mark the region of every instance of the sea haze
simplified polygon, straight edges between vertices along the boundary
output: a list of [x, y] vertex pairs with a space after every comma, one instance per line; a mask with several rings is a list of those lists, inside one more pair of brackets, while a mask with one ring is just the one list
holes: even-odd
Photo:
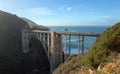
[[[55, 31], [65, 31], [65, 29], [66, 29], [71, 32], [75, 32], [88, 33], [93, 33], [102, 34], [106, 29], [110, 27], [111, 26], [49, 26], [50, 30]], [[78, 43], [77, 45], [78, 41], [78, 37], [76, 36], [72, 36], [71, 43], [70, 42], [71, 46], [71, 53], [73, 54], [77, 54], [78, 52]], [[84, 48], [85, 52], [90, 48], [95, 41], [97, 39], [94, 37], [85, 37], [84, 47], [86, 48]], [[63, 36], [62, 39], [62, 51], [64, 48], [64, 37], [66, 36]], [[68, 48], [68, 44], [69, 44], [67, 40], [67, 50]], [[79, 45], [82, 46], [82, 43]], [[67, 38], [68, 40], [68, 35]], [[67, 51], [68, 53], [68, 50]]]

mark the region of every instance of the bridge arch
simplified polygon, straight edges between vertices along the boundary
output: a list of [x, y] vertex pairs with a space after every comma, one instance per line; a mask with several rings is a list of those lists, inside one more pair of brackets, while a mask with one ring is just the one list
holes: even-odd
[[[47, 37], [45, 35], [40, 35], [39, 33], [33, 32], [32, 30], [24, 29], [22, 30], [22, 48], [24, 53], [26, 53], [29, 52], [29, 43], [31, 38], [33, 38], [34, 37], [36, 39], [40, 41], [43, 47], [43, 46], [46, 53], [46, 55], [48, 55], [48, 51], [45, 46], [44, 43], [47, 43], [44, 41], [45, 39], [44, 38]], [[49, 56], [47, 56], [49, 58]], [[44, 39], [44, 40], [43, 39]]]
[[[32, 31], [25, 30], [21, 33], [23, 33], [23, 37], [22, 35], [23, 41], [25, 45], [23, 45], [23, 52], [27, 54], [29, 54], [35, 57], [30, 61], [36, 62], [35, 63], [34, 65], [36, 65], [38, 70], [39, 70], [41, 74], [49, 74], [50, 68], [49, 59], [48, 61], [48, 56], [47, 56], [43, 45], [41, 41], [36, 34], [37, 33], [33, 33]], [[27, 51], [26, 49], [27, 47]]]
[[33, 39], [38, 40], [37, 36], [33, 35], [31, 35], [27, 38], [28, 40], [26, 43], [26, 45], [28, 48], [29, 49], [28, 52], [31, 51], [31, 43]]

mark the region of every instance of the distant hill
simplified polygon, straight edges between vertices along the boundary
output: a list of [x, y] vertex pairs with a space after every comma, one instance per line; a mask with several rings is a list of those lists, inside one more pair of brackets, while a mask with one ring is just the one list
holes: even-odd
[[30, 27], [30, 28], [34, 30], [34, 29], [43, 30], [49, 30], [49, 28], [41, 25], [39, 25], [32, 21], [26, 18], [22, 17], [21, 18], [21, 19], [27, 22]]
[[56, 69], [53, 74], [109, 74], [107, 73], [114, 74], [119, 74], [120, 72], [120, 59], [119, 61], [120, 57], [120, 23], [118, 23], [116, 24], [110, 28], [109, 28], [102, 34], [100, 36], [92, 46], [87, 53], [86, 53], [82, 55], [76, 56], [72, 56], [67, 59], [67, 61]]

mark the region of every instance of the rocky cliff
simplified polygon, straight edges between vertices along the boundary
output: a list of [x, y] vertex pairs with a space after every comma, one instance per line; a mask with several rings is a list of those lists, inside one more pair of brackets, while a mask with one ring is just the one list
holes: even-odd
[[33, 39], [32, 37], [29, 44], [30, 46], [30, 50], [32, 50], [27, 53], [23, 53], [22, 50], [22, 43], [21, 36], [22, 38], [21, 34], [22, 36], [21, 30], [24, 29], [31, 29], [30, 25], [29, 24], [29, 23], [15, 15], [2, 11], [0, 11], [0, 74], [39, 74], [37, 73], [45, 74], [49, 74], [49, 62], [46, 55], [43, 47], [40, 41], [37, 39], [33, 37]]

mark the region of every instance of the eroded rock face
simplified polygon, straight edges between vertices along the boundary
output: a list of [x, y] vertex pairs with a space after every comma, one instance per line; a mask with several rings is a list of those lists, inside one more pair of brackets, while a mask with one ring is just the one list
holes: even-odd
[[[41, 42], [39, 40], [32, 38], [30, 42], [30, 45], [31, 51], [27, 53], [23, 53], [22, 50], [22, 43], [21, 36], [22, 38], [21, 34], [22, 36], [21, 30], [24, 29], [30, 29], [30, 28], [27, 22], [26, 22], [15, 15], [10, 14], [2, 11], [0, 11], [0, 74], [31, 74], [29, 73], [36, 74], [38, 73], [42, 74], [39, 72], [44, 71], [44, 72], [48, 71], [46, 74], [49, 74], [49, 63], [43, 47], [41, 44]], [[41, 73], [44, 74], [46, 73]]]

